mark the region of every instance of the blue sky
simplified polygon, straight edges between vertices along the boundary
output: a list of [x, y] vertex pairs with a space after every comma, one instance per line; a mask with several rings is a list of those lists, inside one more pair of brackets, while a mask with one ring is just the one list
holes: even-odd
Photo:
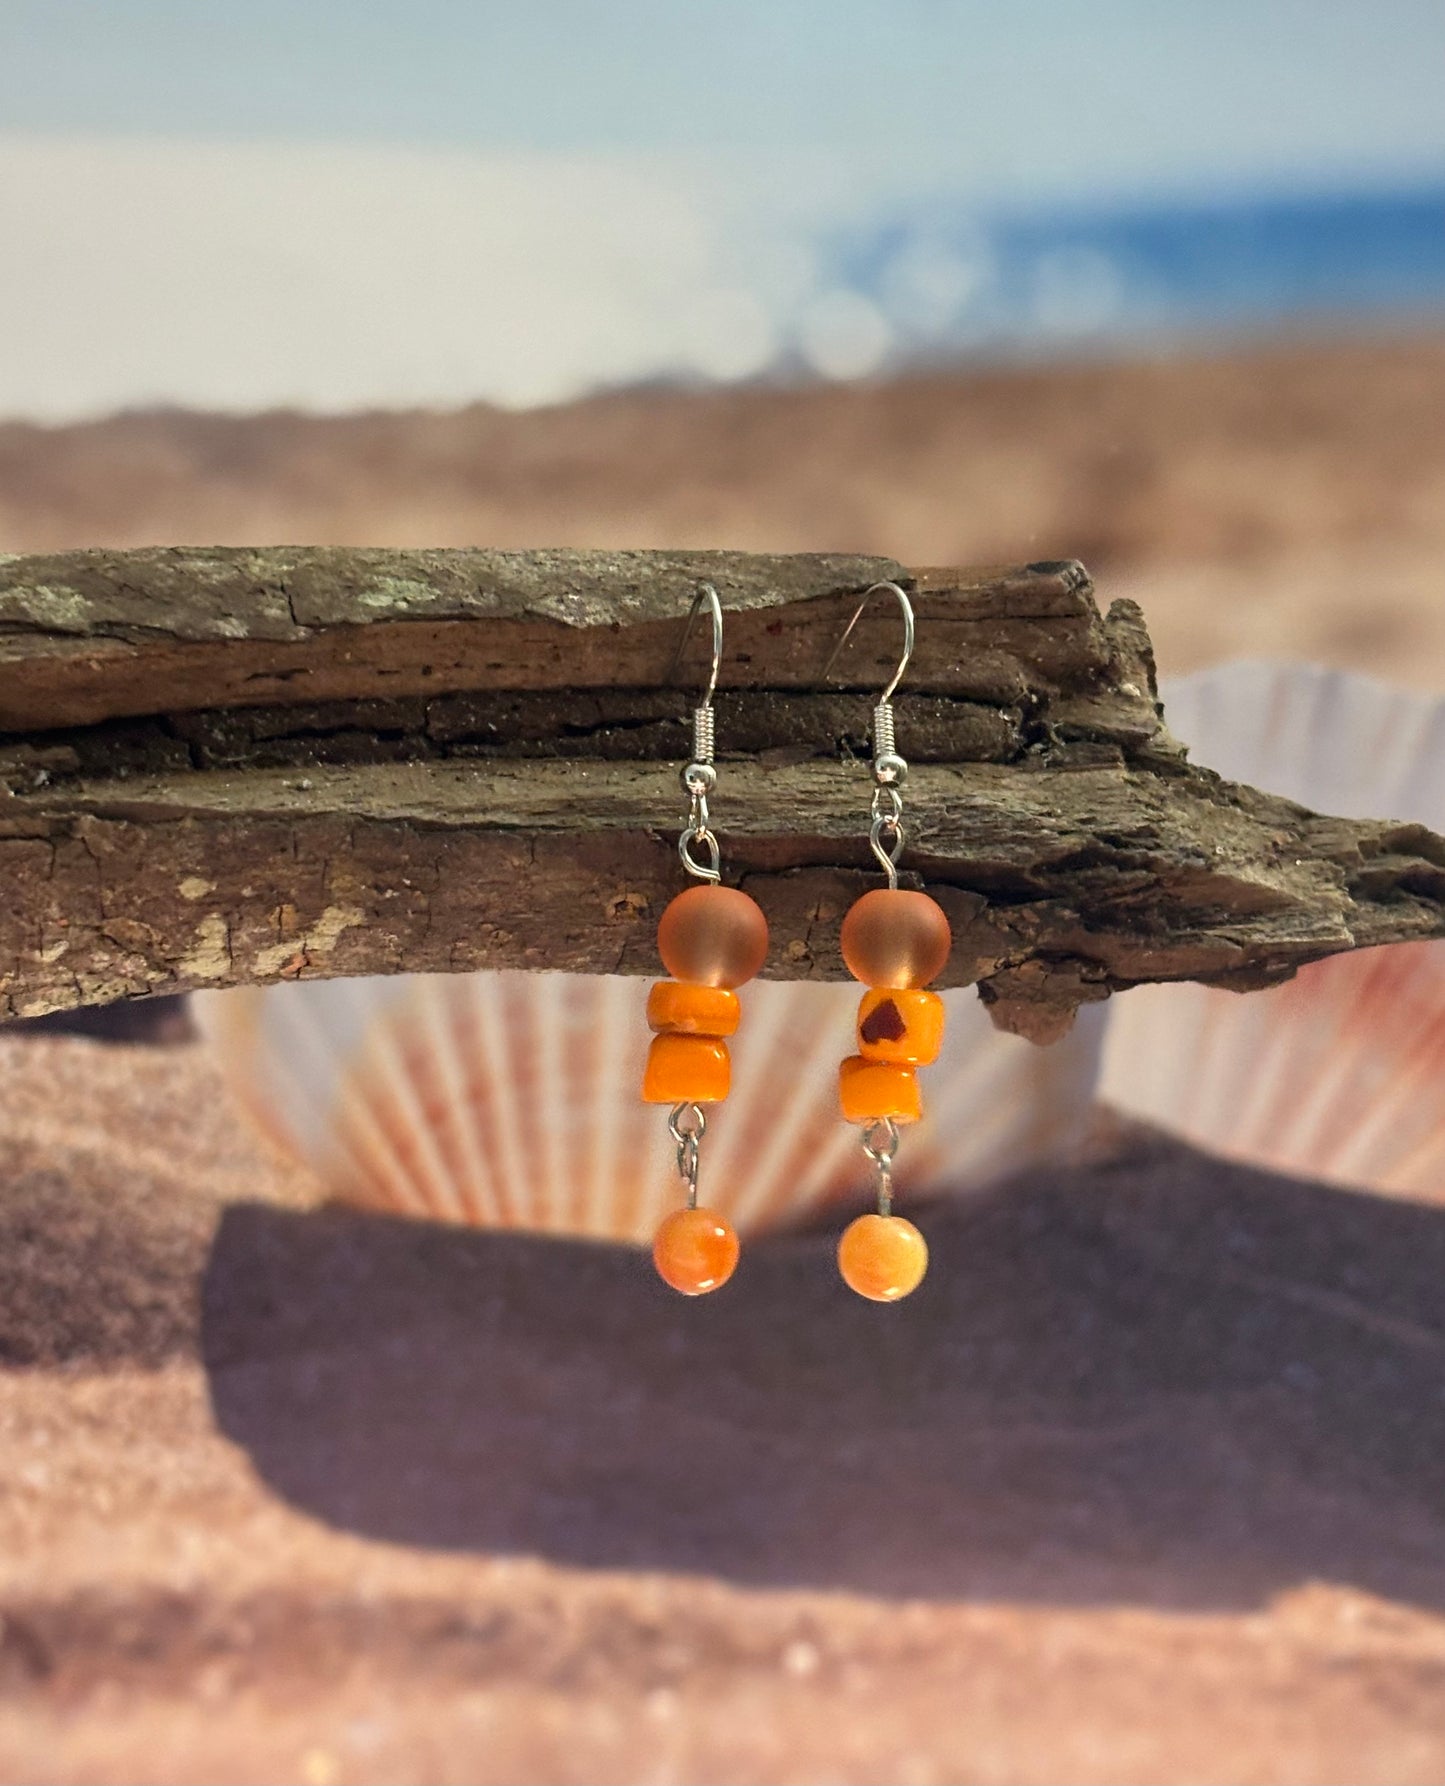
[[[60, 420], [129, 405], [176, 402], [223, 409], [561, 401], [598, 386], [667, 375], [727, 381], [798, 359], [824, 376], [854, 376], [882, 366], [900, 337], [888, 304], [840, 282], [826, 246], [906, 213], [963, 218], [962, 234], [899, 265], [910, 316], [925, 310], [964, 330], [992, 289], [987, 243], [969, 245], [969, 214], [1120, 199], [1320, 192], [1445, 180], [1445, 0], [1190, 0], [1042, 0], [985, 6], [933, 0], [510, 0], [504, 5], [376, 0], [0, 0], [0, 414]], [[1114, 304], [1115, 270], [1076, 253], [1027, 270], [1026, 303], [1069, 326]]]
[[826, 151], [883, 179], [988, 188], [1003, 197], [1084, 189], [1390, 178], [1445, 166], [1445, 5], [1439, 0], [1101, 0], [972, 5], [950, 0], [596, 0], [231, 0], [0, 0], [0, 129], [69, 133], [430, 144], [498, 150], [707, 153], [760, 161], [806, 149]]

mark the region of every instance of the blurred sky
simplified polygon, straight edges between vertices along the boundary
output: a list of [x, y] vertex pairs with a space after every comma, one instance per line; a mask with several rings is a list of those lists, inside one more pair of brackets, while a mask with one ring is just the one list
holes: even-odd
[[1445, 6], [1438, 0], [1190, 0], [1026, 0], [982, 6], [947, 0], [620, 0], [254, 0], [224, 6], [179, 0], [4, 0], [4, 116], [10, 127], [77, 133], [121, 131], [246, 140], [295, 137], [553, 150], [722, 150], [754, 156], [821, 146], [871, 170], [988, 183], [992, 192], [1214, 183], [1220, 177], [1325, 179], [1439, 166], [1445, 155]]
[[1117, 0], [976, 6], [940, 0], [538, 0], [501, 6], [422, 0], [255, 0], [225, 6], [178, 0], [0, 0], [0, 226], [8, 272], [0, 287], [0, 412], [62, 417], [155, 400], [229, 406], [557, 400], [599, 383], [656, 375], [745, 376], [791, 351], [824, 372], [866, 371], [887, 347], [888, 326], [858, 293], [830, 287], [816, 244], [899, 205], [1021, 206], [1231, 193], [1362, 190], [1445, 178], [1445, 4], [1440, 0], [1215, 0], [1209, 5]]

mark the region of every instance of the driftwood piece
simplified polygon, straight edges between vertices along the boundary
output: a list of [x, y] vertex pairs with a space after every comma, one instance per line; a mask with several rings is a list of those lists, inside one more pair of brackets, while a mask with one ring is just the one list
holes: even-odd
[[652, 973], [656, 915], [683, 883], [675, 853], [687, 711], [704, 663], [701, 628], [679, 679], [669, 676], [692, 588], [711, 577], [728, 611], [717, 717], [722, 777], [714, 806], [729, 875], [762, 900], [773, 930], [772, 975], [838, 977], [837, 921], [874, 875], [866, 842], [869, 708], [899, 649], [893, 604], [870, 609], [826, 690], [821, 667], [863, 588], [890, 575], [914, 590], [919, 645], [898, 705], [900, 744], [910, 759], [907, 867], [948, 909], [957, 942], [944, 984], [977, 983], [998, 1022], [1041, 1041], [1062, 1033], [1078, 1004], [1143, 981], [1191, 977], [1247, 989], [1287, 977], [1305, 960], [1368, 944], [1445, 934], [1445, 843], [1418, 825], [1327, 819], [1189, 764], [1161, 721], [1143, 617], [1126, 601], [1101, 616], [1082, 566], [1061, 562], [1002, 572], [914, 571], [877, 559], [728, 554], [214, 549], [0, 558], [0, 1011], [19, 1016], [133, 995], [292, 977], [500, 966]]

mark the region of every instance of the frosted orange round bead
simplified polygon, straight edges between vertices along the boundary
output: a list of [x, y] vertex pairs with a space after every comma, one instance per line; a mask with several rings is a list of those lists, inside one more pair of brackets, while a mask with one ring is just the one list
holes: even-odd
[[716, 1211], [703, 1207], [678, 1209], [663, 1220], [654, 1239], [653, 1256], [658, 1274], [668, 1285], [682, 1294], [696, 1296], [717, 1289], [731, 1277], [738, 1263], [740, 1248], [735, 1230]]
[[905, 889], [879, 888], [862, 895], [845, 914], [840, 933], [841, 951], [850, 973], [869, 987], [897, 989], [922, 987], [938, 976], [947, 962], [952, 944], [951, 931], [941, 907], [928, 895]]
[[666, 969], [673, 979], [712, 987], [733, 988], [755, 977], [766, 959], [768, 940], [767, 922], [757, 902], [739, 890], [715, 884], [695, 886], [676, 896], [663, 911], [658, 930], [658, 949]]
[[923, 1236], [916, 1226], [905, 1218], [869, 1213], [855, 1219], [842, 1234], [838, 1248], [838, 1262], [841, 1275], [850, 1288], [870, 1301], [893, 1302], [911, 1293], [925, 1276], [929, 1253]]

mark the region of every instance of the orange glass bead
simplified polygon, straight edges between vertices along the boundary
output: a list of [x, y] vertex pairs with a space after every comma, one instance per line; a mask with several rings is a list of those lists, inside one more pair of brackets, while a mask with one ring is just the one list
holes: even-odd
[[726, 1042], [714, 1038], [683, 1034], [658, 1034], [651, 1042], [645, 1071], [642, 1096], [644, 1102], [665, 1105], [684, 1103], [715, 1103], [726, 1099], [730, 1088], [730, 1058]]
[[840, 932], [841, 951], [850, 973], [867, 986], [893, 989], [921, 987], [936, 978], [946, 964], [952, 947], [951, 931], [941, 907], [927, 895], [906, 889], [879, 888], [862, 895], [845, 915]]
[[868, 1213], [851, 1222], [840, 1238], [837, 1255], [840, 1272], [847, 1285], [862, 1297], [879, 1302], [893, 1302], [912, 1293], [925, 1275], [928, 1262], [927, 1243], [918, 1228], [905, 1218]]
[[840, 1103], [845, 1120], [855, 1123], [868, 1123], [889, 1119], [900, 1124], [916, 1122], [921, 1118], [921, 1097], [915, 1072], [911, 1066], [855, 1056], [843, 1060], [839, 1070]]
[[941, 1049], [946, 1011], [939, 995], [922, 989], [877, 989], [866, 992], [860, 1004], [857, 1026], [859, 1054], [866, 1059], [918, 1066], [933, 1063]]
[[690, 1297], [707, 1293], [723, 1285], [736, 1269], [740, 1250], [738, 1238], [732, 1226], [716, 1212], [704, 1207], [678, 1209], [663, 1220], [656, 1234], [652, 1253], [658, 1274], [673, 1289]]
[[663, 912], [658, 929], [658, 947], [665, 969], [675, 980], [712, 987], [733, 988], [753, 978], [764, 964], [768, 946], [767, 922], [757, 902], [741, 891], [715, 884], [694, 886], [673, 898]]
[[739, 1023], [740, 1005], [736, 993], [726, 988], [659, 980], [651, 987], [647, 1003], [647, 1021], [652, 1031], [720, 1038], [734, 1035]]

